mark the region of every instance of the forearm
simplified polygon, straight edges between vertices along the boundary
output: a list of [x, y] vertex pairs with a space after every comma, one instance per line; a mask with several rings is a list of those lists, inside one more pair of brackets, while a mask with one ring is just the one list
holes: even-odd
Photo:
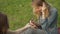
[[8, 28], [7, 34], [16, 34], [16, 32], [12, 30], [9, 30]]
[[27, 27], [23, 27], [19, 29], [12, 31], [14, 30], [9, 30], [8, 29], [7, 34], [19, 34], [26, 30], [27, 29], [29, 28]]
[[18, 33], [18, 34], [23, 32], [24, 31], [28, 29], [28, 27], [23, 27], [14, 31]]

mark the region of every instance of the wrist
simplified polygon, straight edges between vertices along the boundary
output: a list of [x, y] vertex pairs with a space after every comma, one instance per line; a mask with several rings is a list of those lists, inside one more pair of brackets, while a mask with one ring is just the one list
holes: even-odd
[[30, 28], [31, 25], [27, 25], [25, 26], [23, 27], [25, 28]]

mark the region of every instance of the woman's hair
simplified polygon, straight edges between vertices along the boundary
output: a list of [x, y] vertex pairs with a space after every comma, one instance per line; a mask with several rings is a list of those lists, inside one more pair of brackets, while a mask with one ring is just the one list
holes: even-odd
[[7, 15], [4, 14], [0, 12], [0, 34], [6, 34], [9, 27], [8, 20], [7, 19]]
[[[43, 1], [45, 3], [46, 7], [46, 9], [44, 11], [45, 15], [44, 13], [45, 17], [48, 17], [49, 15], [49, 10], [48, 6], [49, 6], [47, 2], [44, 0], [32, 0], [33, 5], [38, 6], [43, 6]], [[39, 14], [39, 16], [40, 16], [40, 15]]]
[[32, 3], [38, 6], [42, 6], [42, 3], [46, 1], [44, 0], [32, 0]]

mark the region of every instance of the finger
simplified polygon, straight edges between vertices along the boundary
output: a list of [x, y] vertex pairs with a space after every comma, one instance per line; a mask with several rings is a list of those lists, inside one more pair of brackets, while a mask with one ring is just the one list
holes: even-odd
[[37, 27], [35, 26], [30, 26], [32, 27], [30, 28], [37, 29]]
[[33, 22], [32, 24], [31, 22], [30, 25], [34, 26]]
[[32, 27], [36, 28], [38, 27], [34, 24], [31, 24]]

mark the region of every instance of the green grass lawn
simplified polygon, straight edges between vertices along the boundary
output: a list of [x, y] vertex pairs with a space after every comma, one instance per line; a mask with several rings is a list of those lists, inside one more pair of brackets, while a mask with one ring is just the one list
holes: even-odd
[[[27, 24], [32, 17], [32, 13], [31, 0], [0, 0], [0, 11], [4, 13], [8, 16], [9, 26], [10, 24], [10, 29], [14, 30], [22, 27], [25, 25], [26, 25], [26, 22]], [[50, 3], [55, 7], [56, 7], [58, 11], [58, 16], [59, 14], [58, 19], [58, 28], [60, 25], [59, 26], [60, 22], [59, 24], [60, 20], [59, 22], [60, 19], [60, 11], [59, 13], [60, 9], [59, 5], [60, 7], [60, 1], [59, 3], [60, 0], [56, 1], [58, 0], [48, 0], [49, 4]]]

